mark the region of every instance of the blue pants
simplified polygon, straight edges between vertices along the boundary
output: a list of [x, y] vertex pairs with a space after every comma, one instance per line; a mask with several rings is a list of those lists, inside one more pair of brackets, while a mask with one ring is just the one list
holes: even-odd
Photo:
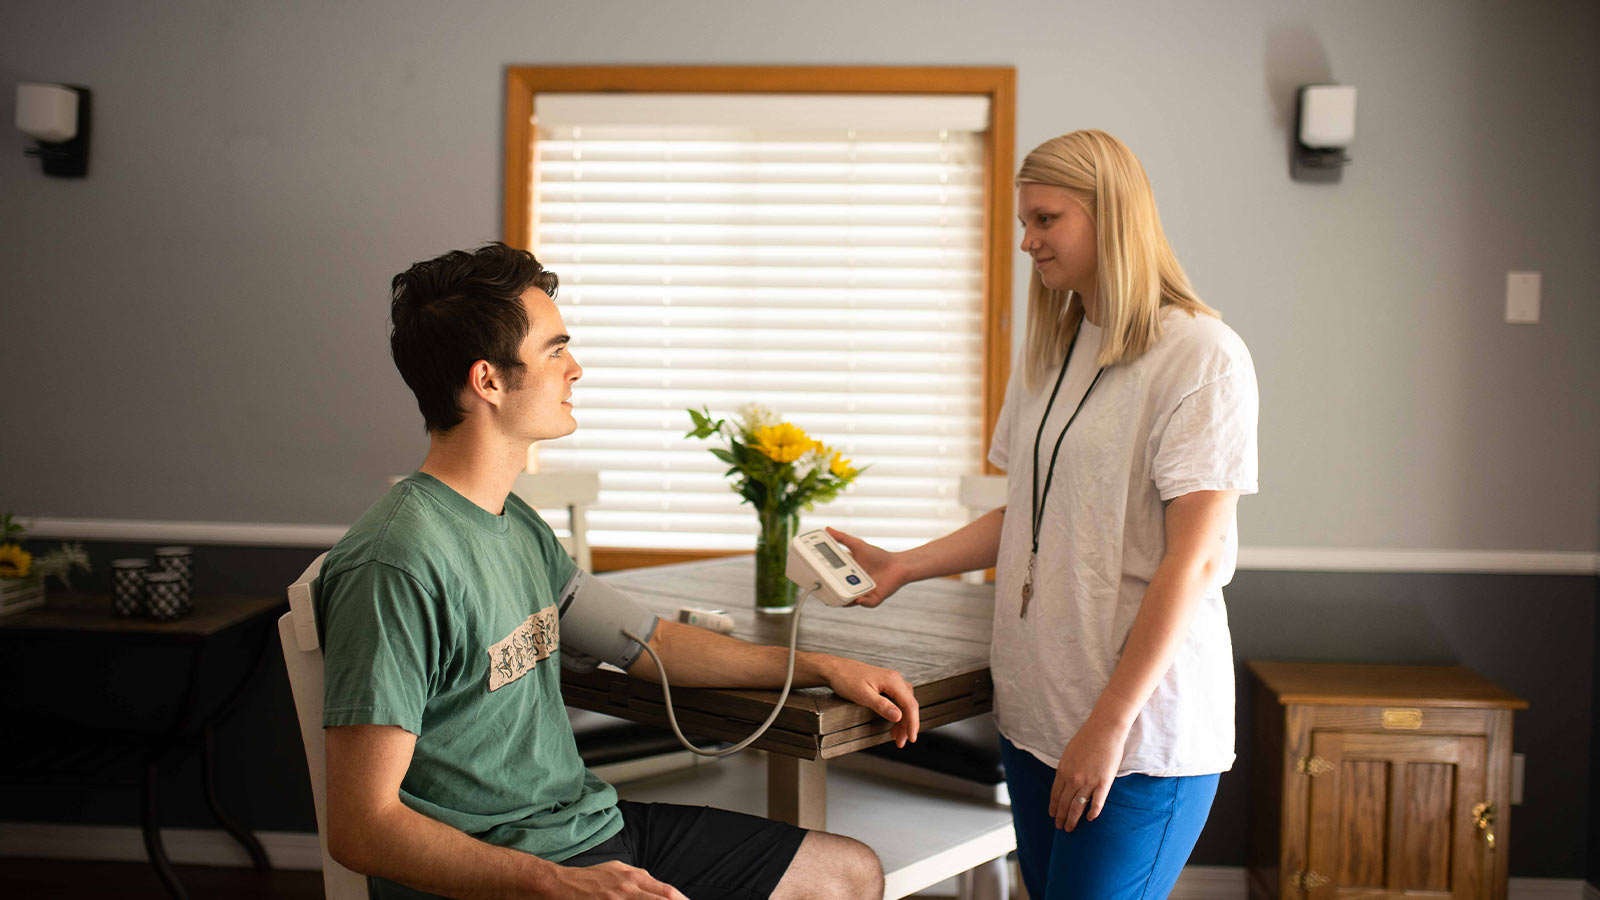
[[1156, 777], [1134, 773], [1115, 778], [1100, 815], [1092, 822], [1082, 818], [1071, 834], [1057, 828], [1048, 808], [1055, 770], [1001, 737], [1001, 751], [1012, 807], [1022, 877], [1031, 900], [1159, 900], [1169, 895], [1206, 821], [1220, 776]]

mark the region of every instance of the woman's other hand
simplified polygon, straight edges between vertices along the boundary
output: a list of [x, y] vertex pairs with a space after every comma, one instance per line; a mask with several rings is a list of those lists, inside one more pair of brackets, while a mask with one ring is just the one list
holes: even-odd
[[1059, 828], [1071, 833], [1081, 821], [1093, 821], [1099, 815], [1120, 765], [1127, 736], [1126, 731], [1100, 725], [1092, 717], [1069, 742], [1058, 764], [1051, 791], [1049, 810]]
[[910, 580], [894, 553], [828, 526], [827, 532], [850, 552], [854, 559], [876, 583], [873, 589], [850, 604], [875, 608]]

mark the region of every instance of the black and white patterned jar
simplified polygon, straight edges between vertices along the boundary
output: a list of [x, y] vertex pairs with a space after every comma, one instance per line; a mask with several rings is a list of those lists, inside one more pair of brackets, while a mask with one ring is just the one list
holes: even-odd
[[180, 575], [175, 572], [147, 572], [144, 581], [144, 610], [147, 617], [157, 621], [167, 621], [178, 618], [188, 611], [187, 590]]
[[150, 560], [141, 558], [125, 558], [112, 560], [112, 613], [118, 616], [136, 616], [143, 614], [144, 578], [151, 565]]
[[155, 548], [156, 566], [157, 571], [173, 573], [179, 575], [183, 584], [182, 601], [183, 607], [182, 612], [187, 613], [192, 607], [192, 549], [187, 546], [168, 546]]

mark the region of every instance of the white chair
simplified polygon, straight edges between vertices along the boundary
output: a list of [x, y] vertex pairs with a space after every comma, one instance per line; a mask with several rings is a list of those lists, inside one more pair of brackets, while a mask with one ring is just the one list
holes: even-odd
[[591, 471], [572, 471], [545, 470], [533, 473], [526, 472], [519, 474], [511, 490], [535, 509], [565, 508], [568, 514], [568, 537], [561, 540], [563, 547], [581, 570], [592, 571], [592, 561], [586, 533], [586, 508], [597, 501], [599, 489], [598, 473]]
[[[960, 477], [958, 493], [959, 501], [969, 514], [969, 520], [973, 520], [988, 512], [1006, 504], [1006, 475], [964, 475]], [[962, 574], [961, 579], [965, 583], [980, 584], [985, 582], [985, 573], [979, 570]]]
[[325, 557], [325, 553], [316, 558], [300, 577], [288, 588], [290, 611], [280, 618], [279, 629], [288, 674], [306, 753], [310, 775], [323, 862], [326, 900], [369, 900], [367, 878], [342, 866], [328, 852], [325, 738], [322, 723], [324, 703], [324, 668], [314, 610], [314, 586]]
[[[599, 484], [598, 473], [591, 471], [544, 470], [537, 472], [520, 472], [511, 490], [535, 509], [563, 508], [568, 514], [568, 536], [558, 538], [567, 553], [583, 571], [592, 571], [592, 559], [587, 539], [586, 508], [598, 500]], [[388, 484], [392, 487], [407, 476], [390, 476]]]

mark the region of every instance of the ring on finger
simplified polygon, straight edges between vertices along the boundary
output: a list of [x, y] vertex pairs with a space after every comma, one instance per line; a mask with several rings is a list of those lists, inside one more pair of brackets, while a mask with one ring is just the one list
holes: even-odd
[[1084, 797], [1075, 797], [1075, 804], [1082, 805], [1087, 803], [1088, 799]]

